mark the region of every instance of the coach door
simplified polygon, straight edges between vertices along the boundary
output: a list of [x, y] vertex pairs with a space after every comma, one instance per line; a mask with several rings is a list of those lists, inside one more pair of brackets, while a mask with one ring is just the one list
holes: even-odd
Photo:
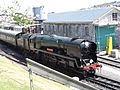
[[30, 49], [29, 46], [29, 36], [31, 35], [27, 34], [23, 36], [23, 45], [25, 49], [29, 50]]

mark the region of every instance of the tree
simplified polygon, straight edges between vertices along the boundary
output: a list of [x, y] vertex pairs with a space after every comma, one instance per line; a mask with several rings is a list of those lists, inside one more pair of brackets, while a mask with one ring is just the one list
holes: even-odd
[[17, 24], [20, 25], [25, 25], [32, 24], [32, 20], [28, 18], [26, 17], [28, 16], [26, 16], [21, 13], [15, 13], [13, 16], [13, 20], [16, 21]]
[[13, 20], [17, 23], [15, 24], [21, 25], [25, 25], [33, 23], [32, 22], [32, 18], [31, 20], [28, 16], [28, 9], [27, 9], [23, 12], [24, 13], [20, 12], [21, 6], [19, 3], [19, 0], [14, 0], [12, 3], [12, 5], [7, 7], [6, 9], [3, 9], [3, 11], [6, 15], [10, 16], [11, 20]]

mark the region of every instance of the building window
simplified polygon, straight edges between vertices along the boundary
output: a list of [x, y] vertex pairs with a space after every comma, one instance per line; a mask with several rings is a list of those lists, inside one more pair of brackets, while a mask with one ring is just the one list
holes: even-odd
[[112, 13], [112, 19], [113, 21], [117, 21], [117, 13]]
[[89, 36], [89, 28], [87, 27], [85, 27], [85, 35], [88, 36]]

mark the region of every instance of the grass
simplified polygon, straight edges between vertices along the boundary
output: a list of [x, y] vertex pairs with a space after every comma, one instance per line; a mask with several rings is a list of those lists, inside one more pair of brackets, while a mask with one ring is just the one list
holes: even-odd
[[[29, 74], [27, 70], [23, 69], [19, 64], [17, 64], [14, 62], [10, 60], [3, 56], [0, 56], [0, 90], [30, 90]], [[36, 90], [72, 90], [72, 89], [61, 84], [47, 79], [36, 75], [34, 74], [32, 74], [33, 82], [33, 89]]]

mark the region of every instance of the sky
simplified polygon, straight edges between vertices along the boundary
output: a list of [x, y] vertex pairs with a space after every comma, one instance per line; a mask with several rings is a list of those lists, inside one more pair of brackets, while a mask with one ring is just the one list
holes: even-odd
[[[78, 10], [82, 8], [86, 8], [96, 5], [106, 3], [117, 1], [120, 1], [120, 0], [18, 0], [20, 3], [22, 11], [23, 10], [24, 10], [28, 8], [29, 8], [30, 12], [32, 12], [32, 7], [35, 7], [44, 6], [44, 10], [46, 13], [55, 12], [60, 12], [71, 11]], [[15, 0], [0, 0], [0, 6], [2, 7], [6, 7], [11, 5], [11, 3]]]

